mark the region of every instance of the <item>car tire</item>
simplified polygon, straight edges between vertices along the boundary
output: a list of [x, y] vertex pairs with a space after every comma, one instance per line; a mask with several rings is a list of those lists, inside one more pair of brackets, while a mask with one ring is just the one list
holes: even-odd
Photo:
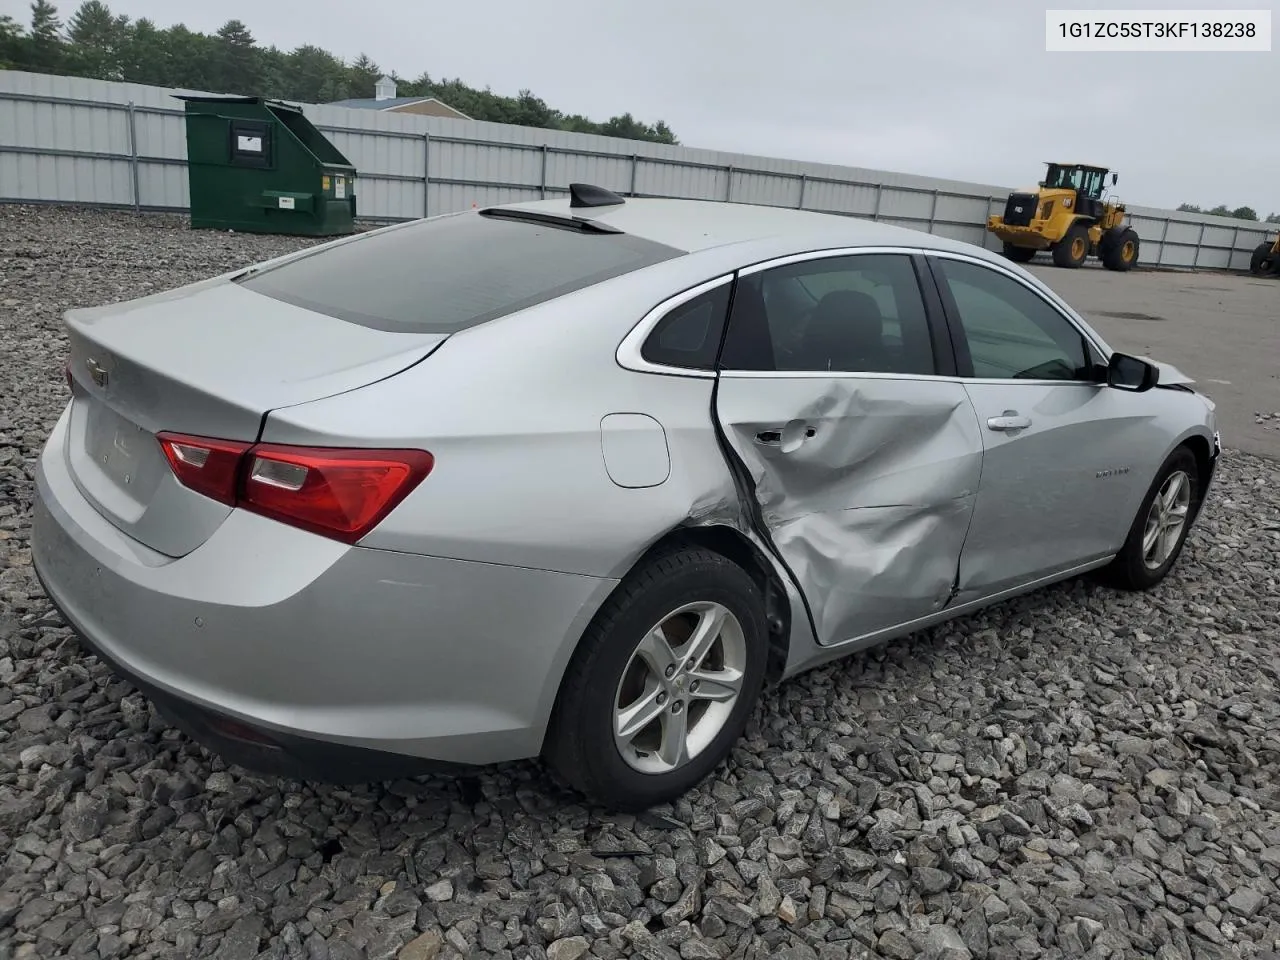
[[[1196, 458], [1186, 446], [1175, 449], [1162, 465], [1143, 500], [1121, 551], [1104, 572], [1106, 580], [1112, 585], [1124, 590], [1139, 591], [1151, 589], [1167, 576], [1180, 555], [1199, 508], [1200, 487], [1199, 470]], [[1147, 539], [1161, 515], [1170, 518], [1169, 507], [1157, 507], [1157, 498], [1163, 503], [1171, 503], [1181, 515], [1181, 524], [1168, 540], [1157, 536], [1157, 553]], [[1171, 492], [1174, 499], [1167, 500]]]
[[[626, 577], [588, 626], [563, 679], [542, 755], [553, 771], [588, 800], [621, 812], [640, 811], [674, 801], [706, 778], [731, 752], [740, 738], [762, 688], [768, 651], [764, 598], [758, 584], [741, 568], [726, 558], [703, 548], [682, 548], [655, 557]], [[682, 660], [698, 626], [712, 626], [715, 616], [724, 618], [700, 670]], [[634, 716], [653, 716], [649, 723], [620, 730], [626, 707], [632, 707]], [[673, 747], [682, 728], [687, 730], [685, 755]], [[725, 695], [736, 686], [736, 694], [728, 701], [706, 699], [708, 691]], [[633, 704], [647, 703], [647, 712], [639, 714]], [[665, 645], [655, 642], [659, 632], [671, 641]]]
[[1078, 220], [1069, 228], [1064, 236], [1052, 249], [1052, 256], [1056, 267], [1077, 268], [1085, 262], [1089, 253], [1090, 243], [1087, 225]]

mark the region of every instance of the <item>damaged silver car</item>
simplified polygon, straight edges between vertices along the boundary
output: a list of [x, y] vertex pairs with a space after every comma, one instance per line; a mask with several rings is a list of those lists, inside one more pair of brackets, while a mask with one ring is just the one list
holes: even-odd
[[1061, 579], [1097, 569], [1122, 589], [1148, 589], [1167, 576], [1208, 493], [1220, 449], [1213, 407], [1177, 370], [1113, 352], [1072, 308], [1023, 268], [969, 244], [865, 220], [741, 204], [624, 198], [578, 184], [568, 197], [419, 220], [327, 243], [255, 267], [127, 303], [68, 312], [70, 400], [40, 457], [32, 554], [45, 591], [89, 647], [150, 697], [172, 723], [229, 760], [257, 770], [324, 780], [372, 780], [540, 756], [593, 801], [632, 810], [677, 798], [726, 760], [766, 683]]

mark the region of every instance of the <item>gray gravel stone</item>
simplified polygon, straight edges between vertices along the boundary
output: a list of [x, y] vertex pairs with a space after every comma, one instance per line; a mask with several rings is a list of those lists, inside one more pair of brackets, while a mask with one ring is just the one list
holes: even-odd
[[924, 955], [928, 960], [972, 960], [973, 954], [959, 931], [947, 925], [937, 925], [929, 928]]
[[1263, 894], [1254, 889], [1242, 887], [1238, 889], [1227, 898], [1227, 904], [1231, 910], [1250, 920], [1258, 911], [1267, 899]]
[[590, 950], [590, 944], [585, 937], [577, 936], [557, 940], [550, 944], [547, 949], [548, 960], [578, 960]]

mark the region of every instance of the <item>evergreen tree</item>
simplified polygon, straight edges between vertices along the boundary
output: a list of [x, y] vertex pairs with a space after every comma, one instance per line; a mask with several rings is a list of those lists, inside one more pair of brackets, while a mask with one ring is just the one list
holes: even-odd
[[123, 63], [124, 51], [130, 39], [130, 27], [128, 17], [115, 17], [101, 0], [86, 0], [69, 21], [67, 31], [69, 61], [77, 73], [103, 79], [118, 80], [123, 79]]
[[66, 57], [65, 45], [61, 35], [62, 25], [55, 6], [47, 0], [35, 0], [31, 6], [32, 13], [30, 31], [26, 45], [26, 70], [58, 74], [64, 72]]

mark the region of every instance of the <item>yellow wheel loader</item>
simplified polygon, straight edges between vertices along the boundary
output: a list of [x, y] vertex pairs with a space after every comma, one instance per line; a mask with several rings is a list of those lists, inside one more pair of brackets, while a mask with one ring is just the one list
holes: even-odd
[[1265, 242], [1256, 247], [1251, 257], [1250, 272], [1258, 276], [1275, 276], [1280, 275], [1280, 233], [1274, 240]]
[[[1125, 272], [1136, 265], [1141, 244], [1136, 230], [1125, 224], [1126, 209], [1123, 203], [1104, 197], [1108, 169], [1091, 165], [1048, 162], [1044, 179], [1033, 189], [1014, 191], [1008, 198], [1003, 216], [988, 217], [987, 230], [1003, 242], [1003, 255], [1017, 262], [1028, 262], [1040, 251], [1050, 251], [1056, 266], [1072, 268], [1080, 267], [1090, 255], [1098, 257], [1107, 268]], [[1111, 185], [1116, 185], [1119, 175], [1111, 173]]]

